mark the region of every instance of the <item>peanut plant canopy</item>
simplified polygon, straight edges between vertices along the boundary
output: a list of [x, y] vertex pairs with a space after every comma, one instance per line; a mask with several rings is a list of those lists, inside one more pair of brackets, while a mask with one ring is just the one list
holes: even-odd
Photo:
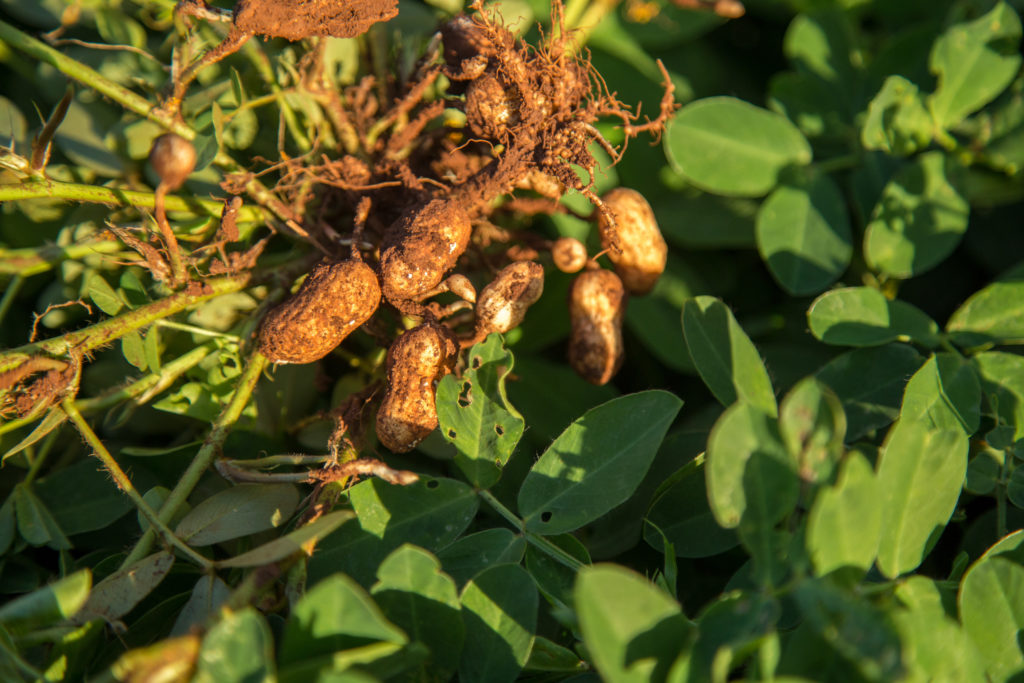
[[1024, 676], [1024, 0], [0, 0], [0, 681], [116, 683], [513, 683], [626, 683], [1020, 681]]

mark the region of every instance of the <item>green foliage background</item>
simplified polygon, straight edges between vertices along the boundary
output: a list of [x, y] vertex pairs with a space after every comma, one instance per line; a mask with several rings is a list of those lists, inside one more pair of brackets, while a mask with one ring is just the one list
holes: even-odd
[[[269, 454], [323, 451], [330, 425], [310, 418], [361, 387], [381, 357], [359, 338], [327, 361], [338, 382], [317, 393], [315, 366], [281, 367], [265, 379], [244, 348], [268, 289], [226, 279], [210, 300], [186, 302], [174, 316], [148, 314], [162, 294], [139, 269], [121, 266], [122, 244], [100, 235], [105, 219], [139, 215], [155, 179], [143, 161], [162, 123], [142, 118], [164, 80], [174, 38], [170, 0], [81, 0], [74, 37], [137, 50], [104, 51], [73, 43], [60, 48], [74, 63], [43, 59], [27, 38], [70, 18], [64, 1], [0, 3], [0, 135], [22, 157], [71, 77], [79, 81], [44, 178], [26, 175], [15, 154], [0, 157], [0, 346], [19, 347], [47, 306], [81, 298], [101, 311], [57, 307], [39, 318], [46, 354], [67, 353], [64, 334], [104, 319], [135, 320], [85, 366], [77, 399], [31, 419], [0, 422], [0, 592], [0, 677], [4, 680], [461, 681], [1011, 680], [1024, 672], [1019, 632], [1024, 626], [1024, 260], [1024, 104], [1019, 0], [749, 0], [745, 18], [730, 22], [663, 3], [569, 3], [569, 13], [602, 19], [587, 36], [593, 62], [623, 102], [659, 101], [658, 57], [672, 74], [682, 106], [658, 147], [635, 142], [600, 184], [635, 186], [651, 201], [671, 249], [667, 271], [651, 295], [629, 301], [626, 365], [612, 385], [594, 388], [574, 376], [564, 361], [566, 277], [554, 272], [522, 328], [473, 347], [467, 372], [438, 386], [440, 430], [411, 455], [387, 460], [422, 476], [412, 487], [366, 479], [343, 493], [332, 513], [296, 527], [306, 490], [288, 482], [229, 484], [209, 467], [218, 454], [241, 467], [322, 463], [311, 455], [265, 460]], [[279, 119], [292, 153], [302, 153], [326, 123], [322, 109], [290, 84], [299, 46], [252, 41], [250, 49], [203, 73], [184, 108], [201, 160], [171, 215], [180, 234], [203, 234], [219, 213], [219, 182], [232, 163], [274, 156]], [[395, 20], [362, 38], [331, 43], [338, 83], [352, 83], [368, 40], [388, 47], [399, 64], [411, 63], [452, 4], [408, 2]], [[587, 236], [587, 223], [560, 215], [534, 226], [550, 235]], [[545, 3], [509, 1], [503, 14], [543, 22]], [[126, 472], [132, 489], [124, 494], [91, 455], [103, 453]], [[240, 218], [242, 241], [258, 238], [263, 214], [249, 206]], [[283, 241], [260, 264], [273, 269], [303, 256]], [[0, 355], [0, 373], [17, 366], [16, 351]], [[131, 194], [89, 195], [101, 186], [134, 189]]]

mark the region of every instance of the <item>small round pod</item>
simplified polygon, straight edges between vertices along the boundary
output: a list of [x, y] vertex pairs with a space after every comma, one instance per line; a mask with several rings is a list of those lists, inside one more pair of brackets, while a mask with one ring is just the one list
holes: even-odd
[[376, 418], [376, 430], [380, 442], [390, 450], [397, 453], [410, 451], [432, 432], [439, 425], [435, 403], [437, 382], [445, 375], [453, 371], [458, 355], [459, 345], [456, 337], [448, 328], [431, 321], [422, 324], [404, 333], [393, 342], [387, 354], [387, 389]]
[[509, 126], [514, 125], [519, 121], [519, 100], [518, 91], [512, 86], [506, 87], [498, 77], [492, 73], [486, 72], [469, 83], [466, 93], [466, 114], [469, 127], [475, 134], [488, 139], [501, 139], [507, 132]]
[[449, 199], [434, 199], [403, 214], [387, 231], [380, 259], [381, 285], [383, 293], [388, 301], [400, 308], [403, 302], [417, 301], [425, 294], [435, 289], [454, 266], [469, 244], [472, 228], [468, 214], [457, 202]]
[[622, 328], [627, 296], [621, 279], [613, 271], [602, 269], [585, 271], [577, 276], [570, 290], [569, 297], [570, 325], [569, 360], [572, 367], [582, 378], [595, 385], [607, 384], [620, 368], [624, 355]]
[[347, 260], [339, 262], [322, 262], [315, 265], [294, 296], [270, 311], [261, 324], [258, 340], [258, 348], [271, 362], [300, 364], [313, 362], [327, 355], [351, 333], [369, 319], [379, 306], [381, 292], [377, 277], [372, 268], [361, 261]]
[[543, 292], [544, 276], [543, 268], [537, 262], [527, 261], [520, 261], [511, 264], [502, 269], [491, 283], [480, 292], [476, 308], [476, 327], [478, 338], [494, 332], [505, 333], [520, 325], [529, 307], [539, 299]]
[[658, 226], [654, 213], [646, 199], [638, 192], [629, 188], [619, 187], [602, 196], [602, 201], [615, 218], [616, 226], [611, 226], [603, 213], [598, 212], [598, 223], [602, 244], [627, 290], [632, 294], [639, 295], [649, 293], [664, 270], [667, 258], [667, 246]]
[[551, 248], [552, 257], [556, 267], [564, 273], [576, 273], [583, 269], [588, 259], [587, 249], [583, 243], [573, 237], [562, 237], [555, 241]]
[[150, 164], [168, 190], [172, 191], [178, 189], [193, 171], [197, 160], [197, 155], [194, 145], [188, 140], [174, 133], [167, 133], [155, 138], [149, 156]]

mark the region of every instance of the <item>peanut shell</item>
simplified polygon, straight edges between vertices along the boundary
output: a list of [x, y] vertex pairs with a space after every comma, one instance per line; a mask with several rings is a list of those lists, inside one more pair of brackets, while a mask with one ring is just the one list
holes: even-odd
[[427, 322], [407, 331], [394, 341], [387, 354], [387, 389], [376, 418], [376, 430], [380, 442], [393, 452], [407, 452], [417, 445], [437, 427], [438, 421], [435, 404], [436, 383], [445, 375], [453, 371], [458, 355], [459, 346], [455, 335], [445, 327], [434, 322]]
[[575, 273], [583, 269], [588, 259], [587, 249], [579, 240], [569, 237], [562, 237], [555, 241], [551, 249], [553, 260], [556, 267], [564, 273]]
[[570, 290], [569, 299], [570, 325], [569, 360], [572, 367], [581, 377], [595, 385], [604, 385], [616, 374], [622, 363], [624, 355], [622, 328], [627, 296], [621, 279], [612, 271], [601, 269], [585, 271], [576, 278]]
[[379, 306], [381, 292], [376, 275], [370, 267], [361, 261], [349, 260], [340, 262], [321, 262], [313, 268], [295, 295], [269, 312], [262, 322], [259, 333], [258, 349], [274, 363], [309, 363], [324, 357], [342, 342], [347, 336], [370, 318]]
[[615, 217], [617, 225], [612, 228], [604, 214], [598, 213], [598, 222], [602, 244], [627, 290], [632, 294], [641, 295], [651, 291], [664, 269], [667, 257], [667, 246], [658, 226], [654, 213], [646, 199], [634, 189], [620, 187], [610, 191], [601, 199]]
[[520, 325], [528, 308], [539, 299], [543, 291], [544, 277], [543, 267], [533, 261], [518, 261], [507, 266], [500, 271], [492, 282], [482, 289], [478, 297], [476, 309], [476, 326], [478, 335], [482, 336], [494, 332], [505, 333]]

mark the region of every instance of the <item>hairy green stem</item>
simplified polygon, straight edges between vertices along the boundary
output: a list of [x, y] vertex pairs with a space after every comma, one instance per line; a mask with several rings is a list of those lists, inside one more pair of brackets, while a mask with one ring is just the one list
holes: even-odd
[[248, 285], [251, 279], [251, 272], [238, 275], [209, 279], [179, 292], [131, 311], [55, 338], [29, 344], [0, 353], [0, 367], [10, 358], [27, 354], [48, 354], [54, 356], [62, 356], [73, 352], [83, 354], [93, 351], [129, 333], [198, 304], [221, 295], [239, 291]]
[[486, 502], [501, 516], [512, 525], [522, 532], [527, 542], [534, 546], [560, 563], [575, 571], [583, 567], [583, 563], [544, 537], [540, 535], [525, 530], [523, 521], [500, 502], [493, 494], [485, 490], [479, 490], [478, 495]]
[[[268, 362], [267, 358], [257, 351], [253, 351], [248, 360], [247, 366], [239, 379], [231, 399], [214, 422], [210, 432], [200, 449], [160, 509], [158, 516], [161, 522], [166, 524], [179, 510], [204, 474], [221, 452], [222, 445], [231, 428], [240, 417], [252, 394], [260, 377]], [[152, 526], [143, 535], [121, 565], [122, 569], [128, 567], [146, 556], [152, 547], [155, 537]]]
[[19, 274], [9, 282], [0, 301], [0, 326], [11, 306], [25, 279]]
[[197, 552], [176, 536], [146, 501], [134, 486], [129, 478], [76, 407], [71, 399], [65, 399], [62, 408], [88, 444], [121, 491], [126, 494], [142, 515], [150, 524], [152, 528], [157, 529], [165, 541], [179, 550], [195, 563], [204, 568], [212, 568], [212, 562]]
[[7, 249], [0, 248], [0, 275], [15, 275], [24, 278], [48, 271], [65, 260], [77, 260], [96, 254], [113, 254], [123, 250], [125, 246], [116, 240], [90, 240], [66, 246], [51, 245], [33, 248]]
[[[129, 206], [150, 209], [155, 209], [155, 193], [49, 180], [0, 185], [0, 202], [44, 198], [64, 199], [78, 202], [106, 204], [116, 206]], [[208, 215], [219, 217], [224, 206], [222, 202], [206, 199], [167, 195], [164, 199], [164, 208], [170, 212], [184, 212], [189, 211], [199, 215]], [[245, 222], [258, 221], [264, 219], [264, 213], [259, 207], [244, 204], [238, 211], [238, 220]]]

